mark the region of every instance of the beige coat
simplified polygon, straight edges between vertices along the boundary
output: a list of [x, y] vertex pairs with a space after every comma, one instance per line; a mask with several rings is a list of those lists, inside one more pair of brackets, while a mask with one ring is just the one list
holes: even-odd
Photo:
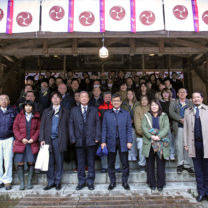
[[145, 113], [146, 113], [150, 110], [150, 106], [149, 105], [145, 106], [142, 106], [140, 105], [136, 107], [134, 111], [134, 124], [137, 136], [138, 137], [143, 137], [142, 123], [142, 119], [143, 119]]
[[[195, 148], [194, 132], [195, 118], [195, 112], [193, 107], [189, 107], [191, 108], [186, 109], [184, 119], [184, 146], [188, 146], [189, 150], [188, 149], [189, 155], [189, 157], [196, 157]], [[207, 106], [203, 104], [202, 105], [199, 111], [200, 115], [201, 122], [202, 128], [203, 141], [204, 149], [204, 158], [208, 158], [208, 106]]]

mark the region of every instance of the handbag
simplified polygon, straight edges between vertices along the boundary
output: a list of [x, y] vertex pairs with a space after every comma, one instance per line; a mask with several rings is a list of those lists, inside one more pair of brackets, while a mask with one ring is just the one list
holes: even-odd
[[35, 165], [35, 169], [42, 171], [48, 171], [49, 159], [49, 145], [46, 144], [44, 145], [41, 147], [40, 146], [40, 151], [39, 151]]

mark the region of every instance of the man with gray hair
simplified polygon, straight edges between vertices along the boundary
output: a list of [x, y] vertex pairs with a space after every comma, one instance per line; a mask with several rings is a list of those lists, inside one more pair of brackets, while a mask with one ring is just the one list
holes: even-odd
[[[12, 177], [12, 171], [13, 163], [12, 165], [13, 153], [13, 143], [14, 139], [13, 134], [13, 123], [16, 116], [16, 110], [13, 108], [9, 106], [10, 102], [8, 95], [4, 94], [0, 95], [0, 188], [1, 188], [5, 186], [6, 191], [11, 189]], [[4, 163], [4, 167], [3, 169], [3, 165]]]

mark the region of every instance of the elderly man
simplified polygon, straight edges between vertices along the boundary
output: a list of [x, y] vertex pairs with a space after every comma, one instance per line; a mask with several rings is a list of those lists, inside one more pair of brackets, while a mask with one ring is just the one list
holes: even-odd
[[192, 95], [193, 107], [188, 108], [185, 112], [184, 125], [184, 144], [185, 150], [187, 150], [189, 155], [192, 159], [194, 164], [196, 178], [198, 195], [196, 199], [199, 203], [206, 197], [208, 197], [208, 136], [207, 138], [208, 132], [207, 124], [208, 122], [208, 106], [203, 104], [203, 95], [199, 92], [194, 92]]
[[[80, 105], [75, 107], [71, 110], [69, 128], [70, 138], [71, 144], [75, 144], [76, 148], [78, 167], [78, 185], [75, 190], [80, 190], [87, 185], [89, 190], [94, 190], [95, 170], [95, 163], [96, 147], [97, 143], [101, 140], [101, 132], [100, 121], [97, 108], [93, 107], [94, 106], [89, 106], [89, 94], [85, 91], [80, 91]], [[88, 175], [86, 178], [85, 169], [85, 163], [86, 159], [88, 164]]]
[[[13, 124], [16, 114], [16, 110], [12, 108], [9, 106], [10, 102], [9, 97], [6, 95], [0, 95], [0, 187], [1, 189], [4, 185], [6, 190], [10, 190], [11, 189], [12, 177], [12, 171], [13, 163], [12, 165], [13, 151], [13, 139], [14, 141], [12, 126], [13, 128]], [[4, 167], [3, 169], [3, 165], [4, 163]]]

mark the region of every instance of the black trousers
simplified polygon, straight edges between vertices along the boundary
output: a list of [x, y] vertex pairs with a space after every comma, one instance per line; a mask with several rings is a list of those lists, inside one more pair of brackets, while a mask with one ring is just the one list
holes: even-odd
[[[149, 185], [153, 187], [164, 187], [165, 183], [165, 162], [164, 158], [160, 159], [157, 153], [154, 153], [153, 149], [151, 146], [149, 156], [150, 157], [146, 158], [147, 168], [147, 180]], [[157, 169], [155, 174], [155, 172], [155, 161], [156, 159]], [[157, 175], [157, 181], [156, 178], [156, 173]]]
[[197, 184], [197, 188], [198, 194], [204, 196], [208, 196], [208, 159], [205, 159], [204, 156], [204, 149], [203, 142], [199, 142], [195, 141], [195, 143], [196, 157], [191, 159], [193, 159], [193, 161], [195, 172], [196, 180]]
[[[87, 183], [88, 184], [94, 184], [95, 176], [95, 160], [96, 150], [96, 146], [89, 146], [85, 147], [76, 147], [77, 160], [78, 168], [78, 180], [79, 184], [83, 184]], [[85, 168], [86, 161], [87, 159], [88, 169], [88, 175], [86, 179]]]
[[115, 183], [116, 181], [115, 168], [115, 164], [117, 151], [119, 151], [120, 160], [122, 164], [122, 182], [125, 183], [128, 181], [129, 173], [129, 167], [128, 156], [128, 152], [121, 152], [121, 148], [120, 144], [119, 139], [117, 139], [116, 150], [115, 152], [109, 152], [108, 155], [108, 172], [110, 180], [111, 183]]
[[49, 168], [47, 174], [48, 185], [50, 186], [54, 184], [58, 185], [61, 184], [61, 180], [63, 175], [63, 169], [64, 157], [64, 153], [59, 152], [58, 139], [54, 139], [53, 138], [51, 148], [52, 146], [52, 152], [50, 152], [49, 159]]

